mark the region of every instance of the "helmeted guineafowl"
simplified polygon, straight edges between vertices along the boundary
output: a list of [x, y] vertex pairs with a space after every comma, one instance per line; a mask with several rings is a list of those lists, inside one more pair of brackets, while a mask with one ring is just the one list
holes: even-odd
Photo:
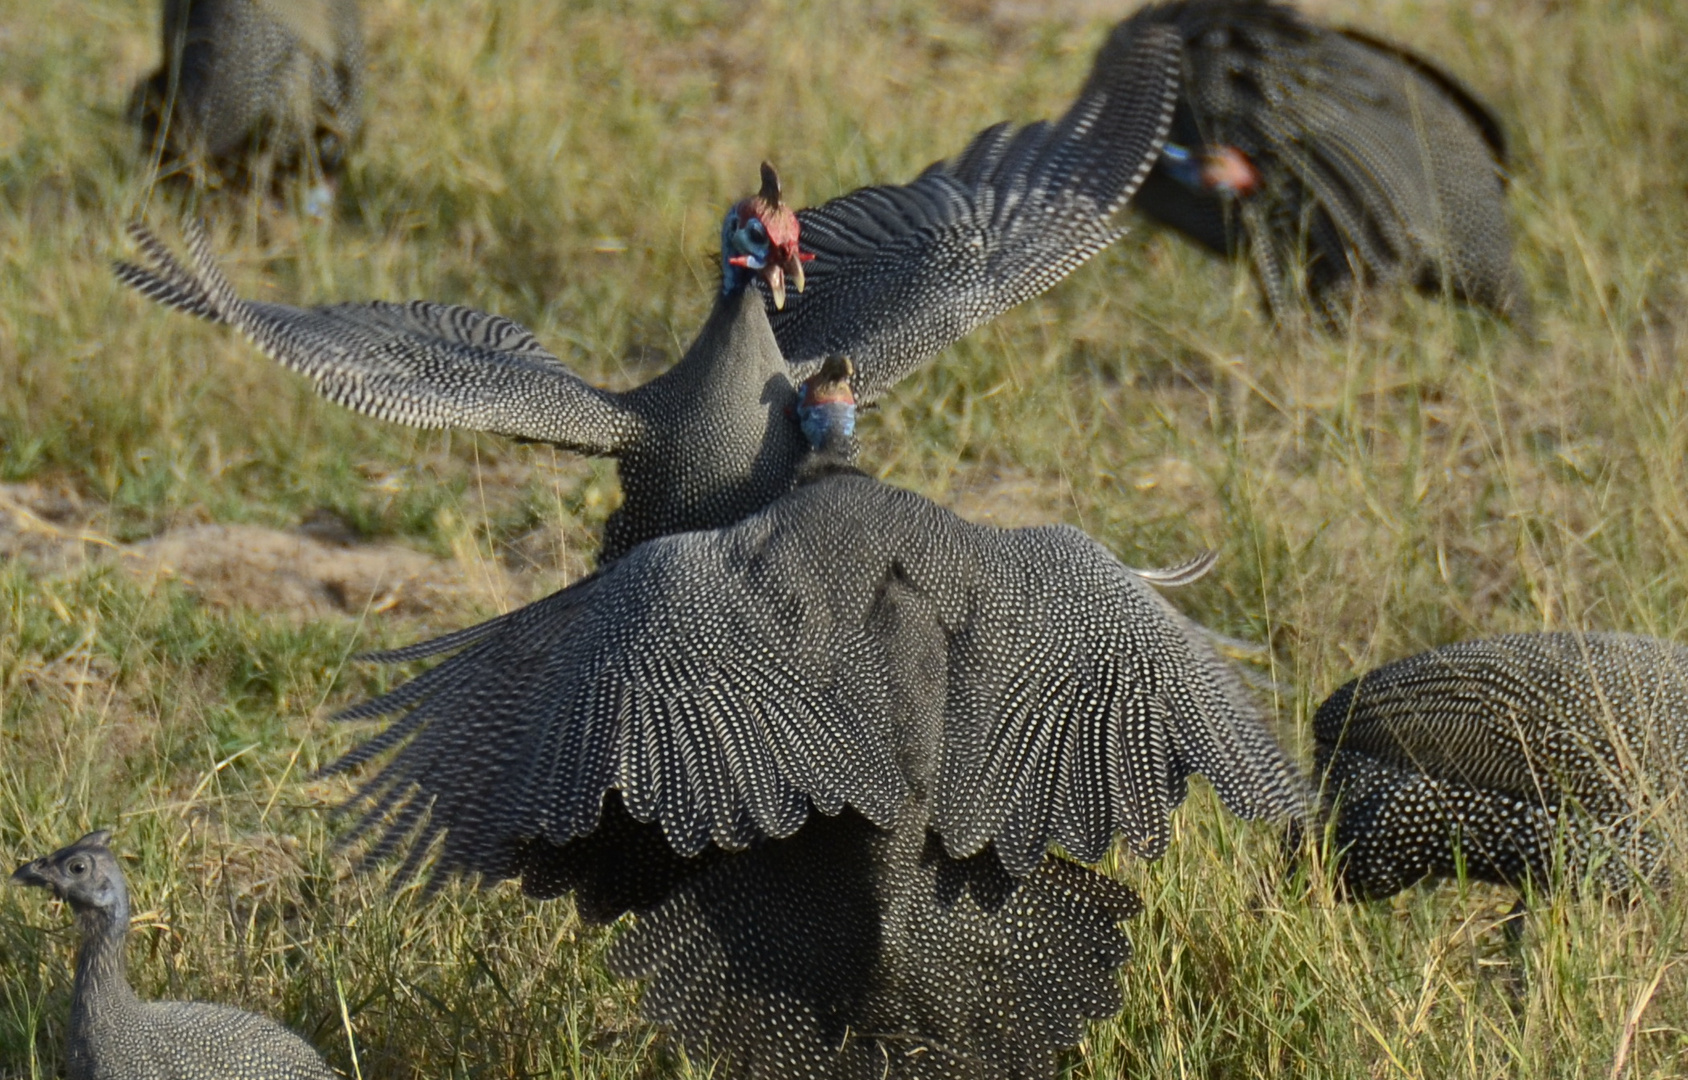
[[1125, 25], [1175, 27], [1184, 42], [1184, 84], [1168, 145], [1134, 204], [1144, 213], [1221, 254], [1249, 253], [1273, 316], [1281, 320], [1294, 311], [1303, 288], [1324, 325], [1335, 325], [1351, 306], [1355, 284], [1441, 290], [1511, 317], [1528, 318], [1527, 297], [1513, 264], [1505, 201], [1506, 146], [1500, 124], [1472, 92], [1427, 59], [1360, 32], [1328, 28], [1273, 0], [1173, 0], [1144, 8]]
[[[237, 328], [277, 361], [311, 377], [330, 399], [378, 417], [425, 427], [455, 427], [516, 436], [618, 459], [625, 500], [605, 531], [604, 559], [663, 532], [726, 525], [788, 490], [804, 444], [786, 418], [798, 383], [829, 353], [847, 353], [856, 361], [858, 396], [869, 401], [966, 331], [1048, 287], [1118, 235], [1109, 220], [1140, 183], [1170, 121], [1177, 55], [1175, 35], [1156, 29], [1110, 39], [1084, 92], [1060, 123], [984, 131], [955, 161], [933, 166], [906, 188], [866, 188], [795, 217], [780, 201], [778, 177], [765, 168], [761, 193], [729, 209], [722, 231], [723, 290], [708, 321], [680, 363], [650, 383], [619, 395], [583, 383], [515, 322], [466, 308], [427, 303], [345, 304], [309, 309], [241, 300], [217, 270], [202, 235], [188, 231], [193, 266], [183, 266], [143, 228], [132, 231], [152, 269], [119, 264], [119, 277], [159, 301]], [[771, 326], [752, 279], [766, 292], [775, 318]]]
[[159, 155], [165, 172], [179, 171], [212, 185], [290, 171], [332, 177], [361, 130], [363, 49], [361, 21], [356, 0], [164, 0], [162, 24], [163, 61], [159, 70], [136, 86], [130, 106], [133, 118], [141, 125], [148, 152]]
[[71, 906], [80, 933], [67, 1052], [68, 1080], [335, 1080], [335, 1075], [312, 1048], [295, 1033], [264, 1017], [231, 1007], [197, 1002], [139, 1000], [126, 979], [125, 942], [129, 927], [129, 904], [124, 876], [109, 846], [109, 831], [97, 831], [52, 854], [20, 866], [11, 877], [15, 883], [46, 888]]
[[1248, 818], [1300, 815], [1307, 791], [1234, 676], [1198, 631], [1150, 587], [1199, 577], [1211, 559], [1166, 572], [1132, 571], [1071, 526], [1002, 530], [967, 523], [927, 500], [851, 469], [849, 364], [832, 357], [804, 390], [792, 424], [821, 446], [789, 493], [732, 527], [655, 538], [554, 596], [470, 629], [374, 657], [390, 663], [455, 652], [431, 671], [343, 715], [399, 719], [329, 768], [341, 772], [396, 750], [353, 800], [374, 858], [403, 853], [406, 876], [434, 855], [434, 873], [517, 879], [536, 897], [570, 892], [587, 919], [639, 918], [610, 954], [616, 972], [649, 979], [643, 1007], [699, 1054], [719, 1055], [726, 1074], [767, 1077], [1048, 1076], [1087, 1018], [1118, 1008], [1114, 971], [1129, 954], [1115, 923], [1137, 908], [1130, 891], [1047, 850], [1093, 862], [1121, 835], [1140, 857], [1159, 856], [1191, 772], [1207, 776], [1228, 808]]
[[1331, 815], [1341, 884], [1353, 898], [1384, 898], [1423, 879], [1464, 873], [1473, 879], [1546, 888], [1556, 884], [1556, 867], [1573, 884], [1589, 875], [1621, 891], [1644, 879], [1662, 881], [1664, 847], [1654, 814], [1681, 805], [1688, 776], [1688, 650], [1656, 639], [1620, 633], [1519, 634], [1446, 646], [1385, 665], [1339, 688], [1317, 711], [1314, 726], [1325, 811]]

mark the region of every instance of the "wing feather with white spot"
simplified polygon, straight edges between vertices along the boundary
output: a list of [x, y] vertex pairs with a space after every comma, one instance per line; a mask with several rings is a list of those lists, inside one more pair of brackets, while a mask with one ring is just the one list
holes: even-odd
[[1038, 122], [1015, 131], [1006, 122], [984, 130], [955, 159], [935, 164], [909, 185], [867, 187], [799, 213], [802, 250], [813, 253], [803, 294], [788, 294], [785, 310], [767, 309], [785, 358], [799, 366], [838, 353], [853, 358], [857, 399], [874, 400], [939, 350], [1009, 309], [1047, 290], [1123, 233], [1111, 218], [1131, 197], [1152, 165], [1170, 125], [1180, 60], [1177, 36], [1163, 27], [1121, 29], [1104, 46], [1078, 99], [1058, 122]]
[[612, 455], [636, 434], [638, 420], [611, 394], [584, 383], [515, 321], [464, 307], [429, 302], [340, 304], [307, 309], [245, 300], [237, 296], [215, 263], [202, 229], [190, 223], [186, 231], [192, 266], [183, 264], [141, 224], [129, 229], [149, 268], [121, 262], [115, 267], [118, 278], [153, 299], [205, 319], [234, 327], [275, 361], [310, 378], [323, 397], [376, 418], [424, 428], [458, 428], [542, 441], [587, 454]]
[[[958, 858], [993, 843], [1011, 873], [1026, 875], [1053, 842], [1082, 859], [1098, 859], [1119, 832], [1145, 857], [1160, 853], [1190, 772], [1206, 774], [1227, 806], [1249, 818], [1301, 812], [1303, 784], [1205, 638], [1133, 572], [1076, 530], [1064, 527], [1006, 531], [966, 523], [919, 496], [852, 474], [812, 482], [733, 528], [665, 537], [642, 545], [590, 579], [455, 639], [463, 649], [414, 681], [352, 711], [354, 718], [402, 713], [396, 724], [335, 767], [346, 768], [397, 748], [362, 790], [363, 826], [381, 832], [376, 854], [403, 848], [414, 859], [439, 839], [440, 870], [507, 877], [522, 871], [522, 852], [538, 839], [561, 846], [598, 828], [606, 793], [614, 788], [634, 820], [659, 823], [671, 846], [685, 856], [793, 834], [814, 808], [829, 814], [848, 806], [886, 828], [917, 785], [933, 791], [935, 826]], [[937, 657], [932, 670], [908, 671], [910, 654]]]

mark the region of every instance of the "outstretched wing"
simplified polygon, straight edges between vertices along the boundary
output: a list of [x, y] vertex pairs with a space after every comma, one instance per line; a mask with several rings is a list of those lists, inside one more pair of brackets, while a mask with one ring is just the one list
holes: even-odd
[[1101, 858], [1117, 833], [1143, 858], [1157, 857], [1169, 842], [1169, 811], [1183, 800], [1191, 772], [1206, 776], [1229, 809], [1246, 818], [1298, 816], [1306, 810], [1306, 786], [1269, 731], [1250, 696], [1201, 631], [1105, 549], [1074, 528], [1060, 526], [1002, 532], [969, 527], [980, 556], [978, 611], [956, 633], [950, 659], [950, 689], [935, 822], [951, 851], [964, 856], [991, 842], [1011, 872], [1024, 873], [1053, 842], [1084, 862]]
[[1657, 639], [1619, 634], [1546, 633], [1513, 635], [1446, 646], [1384, 665], [1339, 688], [1321, 705], [1314, 719], [1314, 735], [1322, 753], [1361, 752], [1401, 769], [1537, 800], [1544, 790], [1571, 792], [1592, 809], [1623, 809], [1614, 796], [1631, 794], [1635, 774], [1672, 775], [1688, 764], [1688, 737], [1676, 735], [1678, 746], [1669, 746], [1670, 733], [1688, 728], [1688, 651]]
[[1098, 859], [1120, 830], [1144, 856], [1165, 848], [1169, 814], [1192, 770], [1208, 776], [1231, 809], [1250, 817], [1301, 812], [1303, 786], [1244, 694], [1198, 634], [1133, 572], [1071, 528], [1000, 531], [966, 523], [917, 495], [848, 474], [813, 482], [731, 529], [670, 536], [646, 543], [587, 581], [481, 627], [384, 657], [401, 661], [452, 648], [462, 650], [431, 671], [347, 715], [406, 714], [336, 766], [342, 769], [400, 747], [363, 791], [364, 825], [384, 831], [377, 854], [405, 847], [414, 861], [438, 838], [442, 870], [505, 877], [521, 872], [523, 848], [536, 840], [559, 846], [597, 829], [607, 790], [615, 789], [634, 820], [660, 823], [669, 843], [684, 856], [792, 834], [814, 807], [831, 814], [847, 806], [887, 828], [911, 790], [935, 784], [935, 822], [953, 856], [968, 857], [992, 841], [1011, 874], [1027, 875], [1053, 841], [1081, 858]]
[[803, 248], [816, 256], [807, 266], [807, 288], [769, 316], [783, 353], [795, 365], [842, 353], [854, 359], [856, 395], [865, 402], [882, 394], [926, 359], [984, 322], [1051, 287], [1124, 232], [1110, 222], [1145, 177], [1170, 124], [1179, 61], [1178, 40], [1165, 28], [1151, 27], [1141, 33], [1117, 31], [1103, 47], [1083, 91], [1061, 121], [1034, 123], [1015, 132], [1003, 123], [981, 132], [956, 159], [935, 164], [909, 185], [868, 187], [799, 213]]
[[119, 262], [114, 269], [119, 279], [161, 303], [237, 329], [273, 360], [310, 378], [325, 398], [377, 418], [423, 428], [461, 428], [547, 442], [587, 454], [612, 455], [635, 434], [638, 421], [609, 394], [583, 383], [516, 322], [468, 308], [427, 302], [343, 304], [305, 309], [240, 299], [216, 265], [203, 230], [191, 222], [185, 229], [192, 266], [182, 264], [144, 225], [132, 224], [129, 230], [149, 268]]

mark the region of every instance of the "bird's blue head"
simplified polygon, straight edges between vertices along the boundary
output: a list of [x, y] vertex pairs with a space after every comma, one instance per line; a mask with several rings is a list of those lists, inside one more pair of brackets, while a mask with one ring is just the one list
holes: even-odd
[[761, 188], [757, 195], [740, 201], [727, 212], [722, 224], [723, 293], [730, 295], [748, 286], [753, 277], [760, 276], [768, 284], [776, 309], [783, 309], [785, 301], [785, 284], [788, 277], [797, 292], [802, 293], [805, 283], [803, 263], [814, 259], [814, 254], [801, 252], [799, 246], [800, 225], [796, 215], [782, 202], [779, 178], [772, 165], [764, 162], [761, 167]]
[[800, 386], [796, 413], [803, 432], [812, 448], [819, 450], [854, 437], [856, 403], [850, 381], [853, 374], [853, 364], [846, 356], [835, 355], [827, 357], [819, 371]]
[[1216, 193], [1222, 196], [1245, 197], [1254, 193], [1260, 186], [1261, 178], [1258, 170], [1246, 153], [1234, 146], [1219, 144], [1194, 150], [1168, 141], [1162, 148], [1161, 159], [1166, 170], [1177, 182], [1194, 191]]

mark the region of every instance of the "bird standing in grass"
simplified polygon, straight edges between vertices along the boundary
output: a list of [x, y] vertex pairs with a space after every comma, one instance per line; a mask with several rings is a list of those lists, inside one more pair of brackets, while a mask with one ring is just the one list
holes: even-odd
[[1666, 821], [1680, 821], [1688, 774], [1688, 650], [1653, 638], [1611, 633], [1544, 633], [1515, 635], [1446, 646], [1388, 664], [1342, 686], [1321, 705], [1314, 720], [1317, 758], [1342, 887], [1354, 898], [1385, 898], [1427, 877], [1465, 876], [1520, 887], [1528, 880], [1541, 889], [1591, 878], [1619, 891], [1666, 880]]
[[1162, 854], [1191, 773], [1207, 776], [1227, 808], [1247, 818], [1299, 816], [1306, 790], [1234, 676], [1199, 631], [1151, 588], [1198, 578], [1211, 559], [1169, 571], [1132, 571], [1073, 527], [1002, 530], [967, 523], [923, 498], [855, 471], [849, 363], [831, 358], [803, 391], [791, 426], [814, 448], [791, 491], [733, 526], [655, 538], [554, 596], [475, 627], [373, 658], [397, 662], [454, 652], [434, 669], [343, 716], [398, 719], [329, 769], [346, 772], [393, 752], [353, 798], [373, 859], [403, 854], [405, 877], [434, 857], [433, 874], [513, 879], [538, 898], [572, 893], [581, 915], [597, 922], [638, 915], [609, 958], [618, 974], [648, 979], [643, 1010], [729, 1076], [1051, 1076], [1084, 1021], [1118, 1008], [1115, 970], [1130, 954], [1117, 923], [1139, 907], [1130, 890], [1074, 862], [1100, 860], [1119, 834], [1144, 859]]
[[962, 334], [1051, 286], [1121, 233], [1111, 218], [1142, 182], [1170, 122], [1178, 52], [1175, 34], [1152, 28], [1110, 38], [1079, 98], [1058, 123], [985, 130], [957, 159], [932, 166], [909, 186], [864, 188], [812, 210], [792, 212], [782, 201], [778, 175], [764, 167], [761, 190], [728, 210], [722, 229], [722, 288], [710, 317], [681, 362], [655, 380], [619, 395], [584, 383], [515, 322], [471, 309], [425, 302], [344, 304], [308, 309], [242, 300], [217, 269], [203, 235], [189, 231], [191, 265], [184, 265], [143, 228], [133, 232], [149, 268], [120, 264], [119, 277], [156, 300], [241, 331], [269, 356], [311, 378], [326, 397], [359, 411], [402, 423], [499, 433], [618, 459], [624, 503], [607, 525], [602, 557], [608, 560], [663, 532], [727, 525], [787, 491], [804, 450], [801, 433], [786, 420], [800, 382], [830, 353], [853, 358], [856, 395], [865, 405]]
[[195, 1002], [139, 1000], [126, 979], [125, 943], [129, 928], [129, 906], [125, 880], [109, 845], [109, 831], [97, 831], [52, 854], [20, 866], [11, 877], [14, 883], [48, 889], [71, 906], [80, 934], [67, 1050], [68, 1080], [335, 1080], [335, 1075], [302, 1038], [265, 1017], [226, 1006]]
[[1144, 8], [1124, 25], [1175, 28], [1184, 44], [1183, 83], [1169, 143], [1135, 203], [1141, 211], [1222, 255], [1249, 254], [1272, 315], [1283, 321], [1306, 299], [1326, 326], [1340, 325], [1363, 287], [1410, 287], [1448, 294], [1514, 319], [1527, 319], [1530, 305], [1514, 267], [1505, 200], [1506, 147], [1501, 125], [1472, 92], [1433, 63], [1403, 48], [1359, 32], [1327, 28], [1274, 0], [1172, 0]]
[[143, 130], [146, 147], [167, 174], [180, 173], [201, 184], [249, 183], [262, 191], [273, 177], [296, 172], [315, 182], [334, 178], [361, 129], [363, 49], [361, 21], [356, 0], [164, 0], [162, 23], [163, 61], [158, 71], [135, 87], [129, 110]]

